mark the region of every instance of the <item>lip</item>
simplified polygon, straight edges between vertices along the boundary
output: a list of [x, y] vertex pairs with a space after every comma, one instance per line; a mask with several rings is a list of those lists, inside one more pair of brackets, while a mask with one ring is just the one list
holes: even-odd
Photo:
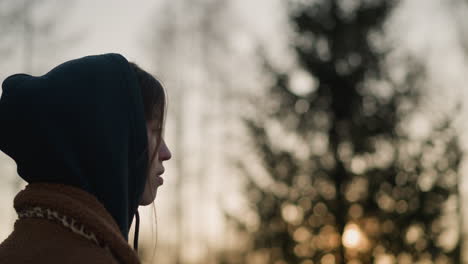
[[156, 183], [159, 185], [163, 185], [164, 181], [164, 179], [159, 175], [157, 175], [156, 178]]

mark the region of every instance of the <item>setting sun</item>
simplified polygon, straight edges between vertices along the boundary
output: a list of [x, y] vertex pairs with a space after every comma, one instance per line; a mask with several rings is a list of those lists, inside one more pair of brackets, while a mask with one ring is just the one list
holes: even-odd
[[342, 242], [345, 247], [355, 249], [362, 247], [364, 243], [364, 237], [359, 227], [355, 224], [350, 224], [346, 225], [344, 233], [343, 232]]

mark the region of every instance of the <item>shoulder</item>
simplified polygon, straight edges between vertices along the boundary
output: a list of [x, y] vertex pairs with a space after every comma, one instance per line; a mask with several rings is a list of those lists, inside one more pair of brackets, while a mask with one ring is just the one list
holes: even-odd
[[53, 257], [50, 259], [51, 260], [43, 263], [60, 264], [64, 263], [73, 264], [91, 263], [114, 264], [118, 264], [117, 260], [115, 259], [109, 251], [103, 248], [95, 247], [88, 247], [67, 247], [63, 252], [53, 254]]
[[114, 264], [118, 263], [110, 251], [95, 244], [85, 238], [81, 237], [58, 225], [39, 219], [25, 219], [15, 224], [15, 229], [11, 235], [4, 241], [0, 245], [0, 264], [32, 264], [49, 263], [47, 264], [64, 263], [74, 264], [83, 263], [91, 263]]

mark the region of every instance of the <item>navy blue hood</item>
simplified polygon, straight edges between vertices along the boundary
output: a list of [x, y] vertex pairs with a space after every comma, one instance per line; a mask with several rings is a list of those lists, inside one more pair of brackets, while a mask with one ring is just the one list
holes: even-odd
[[63, 63], [42, 76], [33, 76], [25, 74], [14, 74], [3, 81], [0, 103], [0, 149], [16, 162], [18, 175], [28, 183], [41, 182], [68, 184], [82, 189], [96, 196], [115, 219], [124, 237], [128, 241], [128, 232], [144, 189], [148, 163], [146, 126], [143, 103], [136, 75], [125, 58], [118, 54], [102, 54], [104, 55], [89, 56]]

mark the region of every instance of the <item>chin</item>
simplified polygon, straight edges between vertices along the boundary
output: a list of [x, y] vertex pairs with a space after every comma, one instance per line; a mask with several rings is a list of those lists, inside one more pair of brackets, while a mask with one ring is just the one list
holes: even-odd
[[146, 206], [150, 204], [151, 203], [147, 203], [149, 202], [147, 201], [143, 199], [142, 199], [139, 204], [139, 206]]
[[157, 192], [158, 187], [159, 187], [154, 177], [151, 182], [147, 182], [147, 184], [145, 187], [141, 200], [139, 204], [140, 205], [144, 206], [149, 205], [155, 200]]
[[153, 197], [144, 196], [140, 202], [139, 206], [140, 205], [145, 206], [149, 205], [155, 200], [156, 196], [157, 189], [153, 191], [154, 195], [151, 196]]
[[140, 203], [139, 205], [142, 206], [146, 206], [151, 204], [154, 200], [153, 198], [153, 200], [147, 199], [149, 200], [143, 199]]
[[156, 197], [157, 192], [157, 188], [154, 192], [154, 194], [150, 200], [151, 200], [150, 203], [154, 202], [154, 201]]

